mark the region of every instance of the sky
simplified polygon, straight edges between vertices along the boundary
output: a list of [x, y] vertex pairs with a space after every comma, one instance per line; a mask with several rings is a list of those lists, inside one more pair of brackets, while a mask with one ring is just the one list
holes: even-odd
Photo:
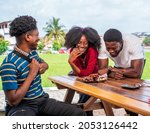
[[119, 30], [124, 33], [145, 32], [150, 32], [150, 1], [148, 0], [0, 0], [0, 22], [12, 20], [16, 17], [19, 16], [24, 15], [28, 15], [32, 16], [36, 19], [38, 23], [38, 28], [40, 33], [40, 37], [45, 35], [45, 30], [44, 32], [43, 27], [46, 27], [46, 22], [48, 22], [53, 17], [60, 18], [60, 24], [64, 25], [67, 32], [71, 27], [76, 26], [80, 26], [84, 27], [89, 26], [95, 28], [98, 32], [100, 34], [104, 34], [104, 32], [110, 28], [115, 28]]

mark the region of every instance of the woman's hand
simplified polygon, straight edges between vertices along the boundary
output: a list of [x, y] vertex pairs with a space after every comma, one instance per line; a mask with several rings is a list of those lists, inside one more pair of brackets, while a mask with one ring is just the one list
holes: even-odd
[[70, 64], [73, 63], [73, 62], [76, 58], [82, 54], [79, 50], [78, 48], [74, 48], [69, 57], [68, 61]]

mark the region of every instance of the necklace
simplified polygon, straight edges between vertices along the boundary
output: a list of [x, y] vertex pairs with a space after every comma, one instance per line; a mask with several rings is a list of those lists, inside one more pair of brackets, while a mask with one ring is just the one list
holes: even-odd
[[86, 68], [86, 55], [80, 59], [82, 59], [82, 62], [83, 68]]
[[14, 49], [18, 52], [24, 55], [24, 56], [28, 56], [29, 54], [20, 49], [19, 49], [16, 45]]

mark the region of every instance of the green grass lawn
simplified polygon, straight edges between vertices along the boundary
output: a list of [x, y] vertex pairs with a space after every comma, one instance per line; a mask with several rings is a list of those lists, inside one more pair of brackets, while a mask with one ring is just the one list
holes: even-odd
[[68, 58], [68, 55], [66, 54], [41, 54], [40, 57], [46, 61], [49, 65], [49, 69], [42, 75], [42, 83], [43, 87], [53, 86], [53, 85], [50, 81], [49, 79], [48, 81], [48, 76], [61, 75], [67, 75], [70, 70], [71, 72], [71, 68], [67, 62]]
[[[47, 70], [45, 74], [42, 75], [42, 83], [43, 87], [55, 86], [48, 80], [48, 76], [61, 75], [67, 75], [67, 74], [71, 69], [67, 61], [68, 59], [68, 55], [66, 54], [40, 54], [40, 57], [46, 61], [49, 65], [49, 69]], [[146, 63], [142, 77], [142, 79], [150, 79], [150, 52], [147, 52], [146, 55]], [[4, 59], [5, 56], [0, 56], [0, 64], [1, 64], [3, 59]], [[1, 80], [0, 81], [0, 90], [2, 89]], [[110, 65], [114, 63], [110, 62]]]
[[[54, 86], [50, 81], [49, 79], [48, 81], [48, 76], [61, 75], [67, 75], [67, 74], [71, 69], [68, 63], [67, 64], [68, 56], [67, 54], [40, 54], [40, 57], [46, 61], [49, 65], [49, 69], [42, 75], [42, 86], [45, 87]], [[1, 64], [5, 56], [0, 56], [0, 64]], [[0, 80], [0, 90], [2, 89], [1, 78]]]

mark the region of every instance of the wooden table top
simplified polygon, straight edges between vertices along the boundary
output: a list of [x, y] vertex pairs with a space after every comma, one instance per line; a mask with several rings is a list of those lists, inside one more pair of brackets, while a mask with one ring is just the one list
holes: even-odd
[[63, 86], [70, 89], [95, 97], [99, 99], [101, 99], [110, 103], [127, 109], [134, 112], [144, 115], [150, 115], [150, 105], [148, 102], [148, 101], [150, 98], [150, 87], [146, 86], [142, 86], [138, 89], [131, 90], [129, 89], [125, 89], [120, 86], [123, 84], [131, 84], [140, 83], [140, 84], [144, 81], [139, 79], [134, 79], [128, 78], [121, 80], [108, 79], [107, 81], [96, 83], [85, 83], [76, 80], [76, 77], [68, 76], [50, 76], [49, 79], [53, 82]]

